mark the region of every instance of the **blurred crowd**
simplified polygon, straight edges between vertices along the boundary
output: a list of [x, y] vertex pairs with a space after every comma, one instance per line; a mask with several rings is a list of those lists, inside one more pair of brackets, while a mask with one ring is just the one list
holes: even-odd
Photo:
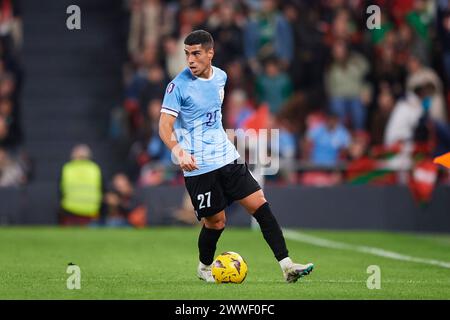
[[20, 1], [14, 0], [1, 0], [0, 3], [0, 187], [20, 186], [26, 183], [29, 170], [29, 163], [26, 156], [21, 147], [22, 139], [22, 129], [20, 125], [20, 102], [23, 76], [20, 58], [22, 43], [22, 26]]
[[[127, 46], [128, 60], [124, 66], [124, 101], [112, 118], [113, 138], [124, 137], [129, 143], [128, 173], [142, 186], [180, 181], [176, 171], [164, 169], [171, 165], [170, 154], [158, 136], [159, 111], [166, 86], [185, 66], [183, 39], [194, 29], [205, 29], [213, 35], [215, 42], [214, 65], [226, 71], [228, 75], [223, 111], [225, 128], [248, 128], [258, 120], [259, 110], [268, 110], [269, 117], [263, 127], [280, 129], [280, 143], [276, 146], [284, 163], [290, 163], [278, 176], [269, 178], [269, 182], [314, 185], [332, 185], [343, 182], [388, 184], [409, 182], [424, 175], [414, 173], [415, 169], [425, 172], [426, 181], [449, 181], [448, 172], [432, 169], [429, 165], [430, 158], [450, 150], [449, 106], [450, 102], [450, 1], [446, 0], [322, 0], [318, 1], [296, 0], [189, 0], [171, 1], [149, 0], [125, 0], [128, 29]], [[377, 28], [370, 28], [367, 22], [371, 15], [366, 10], [373, 3], [380, 8]]]

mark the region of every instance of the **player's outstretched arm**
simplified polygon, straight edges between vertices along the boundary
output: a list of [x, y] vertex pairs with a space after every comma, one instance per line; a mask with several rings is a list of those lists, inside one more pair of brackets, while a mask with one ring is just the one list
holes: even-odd
[[165, 144], [172, 152], [175, 156], [182, 170], [188, 171], [192, 171], [198, 169], [196, 162], [194, 157], [183, 149], [181, 148], [176, 139], [174, 131], [174, 125], [176, 118], [173, 116], [166, 113], [161, 113], [159, 124], [159, 134], [162, 140]]

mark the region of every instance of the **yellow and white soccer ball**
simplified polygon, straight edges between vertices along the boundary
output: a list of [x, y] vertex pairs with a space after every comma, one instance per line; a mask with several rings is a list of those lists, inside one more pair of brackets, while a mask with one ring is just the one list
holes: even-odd
[[225, 252], [219, 255], [214, 261], [212, 265], [212, 275], [217, 283], [236, 283], [238, 284], [243, 282], [247, 276], [248, 268], [247, 264], [243, 258], [237, 253], [229, 251], [231, 252]]

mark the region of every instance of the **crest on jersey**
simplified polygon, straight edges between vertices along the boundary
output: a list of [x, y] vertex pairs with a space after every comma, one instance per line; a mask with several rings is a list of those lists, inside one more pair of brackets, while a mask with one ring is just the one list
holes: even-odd
[[174, 83], [170, 83], [168, 86], [166, 91], [170, 94], [173, 90], [175, 86], [175, 85]]
[[219, 94], [221, 102], [222, 103], [223, 103], [224, 97], [224, 89], [223, 87], [219, 90]]

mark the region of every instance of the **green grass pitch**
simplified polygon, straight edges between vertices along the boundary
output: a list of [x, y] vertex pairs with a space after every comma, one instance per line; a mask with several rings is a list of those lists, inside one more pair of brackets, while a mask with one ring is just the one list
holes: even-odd
[[[313, 273], [294, 284], [285, 284], [278, 264], [258, 231], [230, 227], [225, 230], [218, 244], [217, 253], [225, 251], [236, 251], [246, 259], [250, 270], [244, 284], [208, 284], [196, 279], [198, 227], [158, 227], [139, 230], [129, 229], [97, 229], [34, 227], [0, 227], [0, 299], [259, 299], [450, 299], [450, 269], [442, 267], [407, 261], [401, 261], [350, 250], [333, 249], [288, 239], [287, 243], [292, 259], [303, 263], [313, 262], [316, 267]], [[377, 232], [337, 231], [324, 231], [301, 230], [305, 234], [353, 245], [375, 247], [415, 257], [450, 262], [450, 235], [442, 235]], [[76, 264], [81, 268], [81, 290], [69, 290], [66, 286], [68, 262]], [[366, 284], [369, 275], [366, 268], [371, 265], [378, 265], [381, 270], [381, 289], [368, 290]]]

